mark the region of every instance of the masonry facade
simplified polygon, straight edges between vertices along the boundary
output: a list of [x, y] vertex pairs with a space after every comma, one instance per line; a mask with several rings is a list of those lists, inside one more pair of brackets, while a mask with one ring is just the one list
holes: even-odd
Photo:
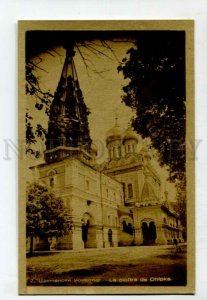
[[179, 218], [171, 209], [166, 194], [164, 202], [161, 193], [161, 182], [159, 176], [153, 166], [149, 149], [143, 145], [137, 134], [131, 128], [122, 129], [116, 120], [115, 125], [106, 134], [106, 146], [108, 150], [108, 160], [101, 164], [97, 164], [96, 160], [97, 150], [90, 137], [87, 117], [89, 112], [85, 104], [78, 80], [73, 58], [74, 53], [68, 48], [61, 76], [50, 111], [45, 156], [45, 163], [32, 168], [33, 180], [45, 185], [61, 196], [70, 212], [73, 226], [69, 234], [60, 238], [53, 237], [48, 239], [36, 237], [34, 245], [35, 250], [55, 249], [64, 250], [78, 250], [88, 248], [101, 248], [122, 246], [172, 244], [174, 239], [182, 242], [182, 236]]

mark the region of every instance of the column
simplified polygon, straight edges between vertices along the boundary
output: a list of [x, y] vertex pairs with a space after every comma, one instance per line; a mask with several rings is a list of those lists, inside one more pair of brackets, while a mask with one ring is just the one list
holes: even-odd
[[72, 239], [73, 250], [77, 250], [84, 249], [84, 242], [82, 240], [82, 228], [78, 226], [75, 226], [73, 230]]
[[103, 248], [103, 231], [102, 226], [98, 226], [97, 224], [96, 229], [96, 234], [97, 248]]
[[59, 250], [71, 250], [73, 249], [72, 236], [72, 232], [71, 232], [67, 235], [62, 236], [64, 237], [59, 237], [57, 240], [56, 249]]
[[143, 244], [143, 242], [142, 229], [140, 228], [135, 228], [134, 231], [135, 229], [134, 233], [135, 241], [135, 245], [139, 245]]
[[164, 227], [163, 229], [162, 226], [158, 226], [157, 228], [156, 226], [156, 232], [157, 236], [156, 240], [156, 244], [162, 245], [163, 244], [167, 244], [167, 242], [164, 231]]

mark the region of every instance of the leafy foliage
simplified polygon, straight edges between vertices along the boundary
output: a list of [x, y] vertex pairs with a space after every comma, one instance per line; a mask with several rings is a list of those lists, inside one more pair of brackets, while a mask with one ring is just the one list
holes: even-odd
[[37, 183], [33, 183], [28, 186], [27, 192], [26, 215], [26, 232], [28, 237], [37, 237], [35, 236], [43, 237], [62, 236], [68, 232], [72, 229], [72, 224], [71, 217], [68, 210], [64, 205], [63, 200], [59, 197], [55, 196], [54, 192], [51, 192], [44, 186]]
[[176, 200], [177, 200], [174, 207], [175, 210], [178, 214], [180, 218], [181, 224], [184, 230], [183, 235], [184, 233], [184, 237], [186, 240], [186, 227], [187, 223], [186, 216], [186, 178], [183, 178], [182, 180], [176, 183], [176, 189], [177, 191], [176, 196]]
[[143, 138], [150, 137], [153, 147], [158, 150], [160, 164], [168, 166], [169, 174], [169, 180], [173, 181], [182, 179], [185, 173], [185, 117], [186, 113], [185, 96], [185, 39], [184, 32], [170, 32], [161, 31], [159, 32], [140, 32], [137, 36], [136, 46], [128, 50], [128, 57], [123, 59], [122, 63], [118, 66], [118, 71], [123, 73], [124, 78], [128, 80], [128, 84], [123, 87], [124, 94], [122, 99], [124, 103], [135, 111], [136, 117], [132, 120], [132, 124], [135, 130], [142, 135]]
[[[27, 61], [26, 62], [26, 83], [25, 87], [26, 89], [26, 95], [29, 95], [34, 97], [35, 103], [35, 108], [40, 111], [44, 109], [46, 114], [49, 115], [49, 110], [51, 102], [52, 102], [53, 96], [49, 91], [43, 91], [40, 86], [38, 78], [34, 73], [35, 69], [39, 69], [38, 65], [36, 65], [32, 59]], [[32, 149], [31, 144], [35, 144], [37, 140], [37, 138], [42, 137], [43, 139], [44, 135], [45, 137], [46, 131], [41, 124], [37, 124], [35, 129], [34, 127], [33, 129], [32, 123], [33, 117], [28, 113], [30, 112], [26, 112], [26, 142], [28, 146], [26, 149], [26, 153], [30, 152], [31, 153], [37, 157], [40, 155], [39, 151], [34, 151], [36, 150]]]

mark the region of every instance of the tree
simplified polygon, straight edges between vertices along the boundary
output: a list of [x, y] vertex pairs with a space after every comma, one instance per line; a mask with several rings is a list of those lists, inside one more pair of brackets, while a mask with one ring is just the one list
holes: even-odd
[[34, 237], [57, 237], [62, 236], [70, 231], [72, 227], [72, 223], [70, 214], [68, 209], [64, 206], [64, 202], [61, 198], [56, 196], [53, 192], [49, 191], [47, 187], [37, 183], [33, 183], [28, 186], [27, 191], [26, 214], [26, 231], [27, 237], [30, 237], [30, 253], [34, 252], [33, 251], [33, 241]]
[[186, 213], [186, 178], [183, 178], [182, 180], [176, 183], [176, 201], [174, 205], [174, 209], [179, 216], [180, 221], [183, 228], [183, 237], [185, 241], [187, 237], [186, 224], [187, 226]]
[[167, 166], [169, 173], [169, 180], [173, 182], [181, 180], [185, 177], [185, 123], [186, 119], [185, 92], [185, 37], [184, 32], [164, 31], [138, 32], [136, 46], [128, 50], [128, 57], [124, 58], [118, 68], [118, 71], [123, 73], [124, 78], [128, 80], [128, 84], [123, 87], [124, 94], [122, 98], [124, 103], [135, 111], [136, 115], [132, 121], [132, 126], [143, 138], [150, 137], [151, 141], [153, 147], [158, 150], [160, 164]]

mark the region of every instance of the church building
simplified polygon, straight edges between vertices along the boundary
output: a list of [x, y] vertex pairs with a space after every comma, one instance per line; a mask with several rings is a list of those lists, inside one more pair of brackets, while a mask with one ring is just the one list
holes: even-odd
[[116, 120], [115, 125], [106, 134], [106, 145], [108, 152], [108, 159], [99, 165], [96, 160], [97, 148], [92, 142], [90, 135], [88, 120], [89, 111], [86, 105], [81, 91], [73, 58], [75, 54], [73, 50], [68, 49], [60, 79], [51, 105], [46, 140], [46, 149], [44, 153], [45, 162], [32, 168], [33, 180], [47, 186], [61, 196], [70, 212], [72, 221], [72, 229], [69, 234], [59, 238], [51, 238], [47, 240], [37, 237], [34, 244], [34, 250], [46, 250], [48, 243], [50, 249], [65, 250], [78, 250], [86, 248], [99, 248], [140, 245], [151, 245], [172, 244], [174, 239], [182, 241], [181, 225], [178, 216], [170, 207], [166, 192], [164, 202], [161, 193], [161, 180], [153, 165], [149, 150], [146, 146], [142, 145], [139, 136], [130, 128], [122, 129]]

